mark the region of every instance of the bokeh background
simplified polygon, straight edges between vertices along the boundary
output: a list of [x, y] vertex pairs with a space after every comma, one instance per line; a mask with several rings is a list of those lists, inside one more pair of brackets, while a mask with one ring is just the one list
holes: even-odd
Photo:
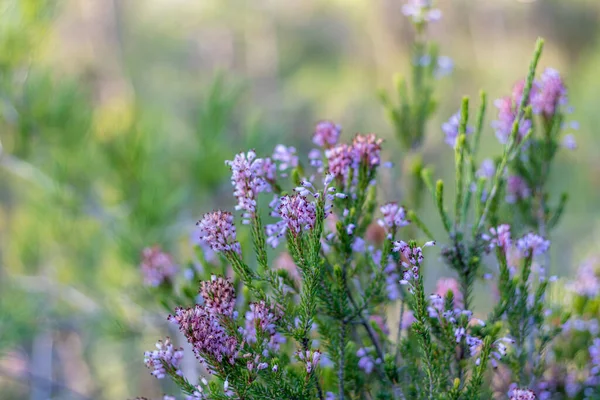
[[[378, 89], [391, 89], [393, 74], [410, 71], [411, 24], [401, 13], [401, 0], [0, 0], [0, 329], [0, 399], [124, 399], [142, 395], [157, 398], [172, 387], [158, 385], [143, 366], [143, 353], [166, 331], [164, 317], [143, 285], [138, 266], [140, 250], [157, 243], [181, 261], [191, 257], [190, 237], [196, 220], [207, 210], [234, 206], [224, 160], [249, 147], [266, 156], [280, 142], [308, 151], [314, 122], [326, 117], [342, 124], [347, 139], [357, 132], [374, 132], [386, 139], [385, 158], [397, 163], [381, 195], [388, 200], [399, 200], [404, 156], [376, 94]], [[440, 124], [458, 109], [462, 95], [476, 96], [484, 88], [492, 99], [507, 94], [513, 83], [524, 75], [536, 37], [547, 39], [541, 66], [559, 68], [568, 85], [573, 119], [579, 122], [577, 151], [562, 151], [552, 173], [552, 190], [557, 194], [566, 189], [571, 196], [566, 215], [553, 237], [552, 273], [569, 277], [582, 259], [595, 251], [600, 235], [600, 111], [600, 3], [596, 0], [439, 0], [444, 19], [432, 26], [428, 35], [440, 44], [440, 53], [455, 60], [453, 73], [439, 81], [437, 95], [440, 105], [435, 119], [429, 124], [424, 149], [424, 161], [436, 167], [436, 177], [450, 178], [453, 153], [444, 143]], [[495, 111], [491, 105], [482, 145], [484, 155], [499, 154], [500, 148], [489, 125]], [[428, 282], [448, 272], [434, 261], [428, 270]], [[423, 218], [436, 228], [436, 217], [428, 203], [422, 206]]]

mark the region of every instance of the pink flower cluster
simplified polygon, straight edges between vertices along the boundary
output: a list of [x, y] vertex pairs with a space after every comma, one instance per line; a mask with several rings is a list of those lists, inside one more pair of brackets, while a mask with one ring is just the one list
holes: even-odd
[[556, 112], [560, 106], [567, 104], [567, 91], [559, 72], [556, 70], [548, 67], [542, 74], [540, 79], [535, 83], [536, 90], [532, 91], [531, 99], [532, 109], [534, 113], [543, 115], [548, 118], [552, 117]]
[[366, 166], [370, 170], [380, 165], [381, 161], [380, 155], [382, 139], [377, 139], [374, 134], [360, 135], [356, 135], [351, 145], [341, 144], [326, 150], [325, 153], [328, 163], [329, 172], [337, 178], [347, 179], [351, 171], [357, 172], [357, 168], [362, 164]]
[[[498, 110], [498, 119], [492, 122], [492, 126], [500, 143], [505, 144], [507, 143], [513, 128], [513, 125], [517, 116], [519, 104], [513, 96], [509, 96], [496, 100], [494, 104]], [[525, 137], [532, 125], [530, 120], [526, 119], [521, 119], [519, 126], [518, 135], [520, 139]]]
[[313, 137], [313, 143], [322, 148], [329, 148], [337, 144], [342, 130], [341, 126], [331, 121], [324, 120], [317, 123], [315, 129]]
[[502, 248], [506, 252], [512, 245], [510, 225], [506, 224], [503, 224], [489, 230], [491, 235], [483, 235], [483, 239], [489, 241], [490, 250], [496, 247]]
[[276, 179], [276, 167], [270, 158], [257, 158], [255, 151], [251, 150], [244, 154], [243, 152], [236, 155], [233, 160], [224, 162], [232, 169], [232, 176], [231, 181], [234, 188], [234, 195], [237, 199], [238, 203], [235, 208], [244, 211], [243, 218], [246, 224], [252, 218], [256, 211], [256, 198], [259, 192], [271, 192], [271, 183]]
[[212, 275], [210, 281], [205, 281], [201, 282], [200, 293], [204, 301], [204, 305], [209, 312], [216, 315], [223, 315], [229, 317], [234, 317], [234, 311], [236, 296], [234, 288], [232, 283], [229, 279]]
[[205, 214], [197, 224], [200, 232], [200, 239], [208, 245], [214, 252], [235, 252], [241, 255], [241, 247], [236, 237], [236, 229], [234, 223], [234, 219], [231, 213], [218, 210]]
[[156, 350], [144, 352], [144, 362], [148, 368], [152, 369], [152, 375], [159, 379], [163, 379], [167, 374], [167, 368], [172, 369], [173, 372], [179, 375], [183, 374], [179, 368], [179, 365], [184, 353], [182, 348], [176, 349], [173, 346], [169, 337], [167, 337], [164, 341], [160, 340], [156, 343]]
[[229, 335], [221, 324], [219, 316], [210, 312], [206, 307], [197, 304], [193, 307], [189, 308], [177, 308], [174, 315], [170, 315], [168, 319], [172, 322], [178, 325], [180, 330], [192, 346], [197, 357], [207, 368], [211, 369], [213, 365], [223, 362], [225, 360], [233, 365], [238, 355], [239, 343], [235, 337]]
[[143, 248], [142, 255], [142, 260], [140, 266], [144, 279], [144, 284], [155, 287], [170, 280], [177, 273], [177, 268], [170, 255], [162, 251], [159, 246]]
[[443, 298], [444, 298], [450, 290], [453, 293], [454, 303], [456, 307], [461, 308], [463, 307], [464, 303], [463, 295], [460, 289], [459, 284], [457, 280], [453, 278], [442, 278], [437, 281], [435, 293]]

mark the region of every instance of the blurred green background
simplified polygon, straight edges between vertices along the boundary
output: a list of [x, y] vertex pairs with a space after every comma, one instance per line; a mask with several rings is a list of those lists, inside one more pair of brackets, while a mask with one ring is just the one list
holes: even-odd
[[[301, 153], [311, 148], [311, 133], [315, 122], [326, 117], [342, 124], [347, 139], [357, 132], [373, 132], [386, 139], [384, 158], [398, 163], [380, 192], [385, 200], [399, 200], [404, 158], [375, 92], [391, 87], [393, 73], [410, 71], [411, 23], [401, 14], [403, 0], [0, 0], [0, 341], [0, 399], [110, 399], [158, 396], [173, 389], [151, 378], [143, 364], [143, 352], [167, 331], [164, 317], [143, 285], [138, 267], [141, 248], [158, 243], [183, 262], [191, 256], [189, 240], [196, 220], [207, 210], [234, 206], [225, 161], [247, 147], [267, 156], [279, 142], [295, 146]], [[575, 152], [563, 151], [553, 170], [552, 191], [571, 193], [567, 212], [553, 238], [552, 273], [569, 277], [582, 259], [594, 251], [600, 236], [600, 136], [596, 133], [600, 122], [600, 3], [596, 0], [439, 0], [444, 19], [431, 27], [430, 37], [440, 43], [440, 53], [454, 59], [455, 72], [439, 81], [437, 96], [441, 106], [429, 127], [424, 149], [424, 162], [436, 165], [436, 177], [450, 178], [453, 153], [444, 143], [440, 124], [458, 109], [462, 95], [476, 96], [481, 88], [493, 99], [508, 93], [513, 83], [524, 75], [536, 36], [547, 38], [541, 67], [553, 66], [564, 73], [574, 111], [572, 118], [580, 123]], [[489, 124], [496, 111], [490, 104], [483, 146], [484, 156], [497, 154], [501, 151]], [[423, 205], [423, 219], [439, 229], [429, 202]], [[434, 262], [428, 275], [429, 284], [446, 272]]]

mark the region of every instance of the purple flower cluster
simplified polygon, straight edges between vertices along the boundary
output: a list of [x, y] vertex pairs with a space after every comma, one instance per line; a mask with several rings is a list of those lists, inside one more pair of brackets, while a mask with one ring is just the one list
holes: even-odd
[[[508, 348], [505, 343], [513, 344], [516, 342], [512, 339], [507, 337], [502, 337], [494, 342], [492, 345], [492, 350], [490, 354], [490, 363], [494, 369], [498, 368], [499, 363], [504, 357], [507, 353]], [[471, 357], [475, 357], [479, 355], [481, 351], [483, 345], [483, 341], [477, 337], [466, 334], [465, 338], [465, 342], [469, 349], [469, 353]], [[476, 360], [476, 364], [479, 365], [481, 361], [479, 357]]]
[[589, 363], [590, 367], [589, 376], [587, 380], [586, 379], [586, 384], [590, 386], [596, 386], [600, 385], [600, 338], [594, 338], [592, 344], [588, 350], [590, 359]]
[[152, 370], [151, 374], [159, 379], [163, 379], [167, 374], [167, 368], [171, 370], [178, 375], [182, 375], [179, 365], [184, 353], [182, 348], [176, 349], [173, 346], [169, 337], [167, 337], [164, 341], [160, 340], [156, 343], [156, 350], [144, 352], [144, 361], [147, 367]]
[[210, 370], [213, 366], [226, 360], [233, 365], [237, 357], [239, 344], [236, 338], [229, 335], [221, 324], [219, 316], [212, 313], [205, 307], [200, 305], [195, 305], [194, 307], [188, 308], [177, 308], [174, 316], [170, 315], [168, 319], [172, 322], [178, 325], [180, 330], [192, 346], [197, 357]]
[[212, 275], [210, 281], [205, 281], [201, 282], [200, 290], [200, 294], [203, 298], [206, 309], [212, 314], [217, 315], [221, 315], [229, 317], [235, 317], [234, 312], [236, 297], [235, 290], [231, 281], [230, 280], [219, 276]]
[[600, 271], [596, 271], [596, 267], [600, 265], [600, 261], [596, 258], [592, 258], [587, 260], [579, 267], [575, 281], [570, 284], [570, 288], [582, 296], [593, 297], [600, 295]]
[[[534, 233], [529, 233], [516, 240], [516, 248], [519, 258], [526, 257], [530, 255], [537, 256], [541, 255], [548, 251], [551, 242]], [[502, 224], [495, 228], [490, 228], [490, 235], [482, 235], [483, 239], [489, 242], [489, 248], [492, 249], [499, 246], [508, 256], [514, 248], [512, 246], [511, 230], [510, 226], [506, 224]]]
[[177, 272], [177, 268], [170, 255], [162, 251], [159, 246], [143, 248], [142, 255], [142, 260], [140, 266], [144, 279], [144, 284], [150, 286], [156, 287], [164, 282], [168, 282]]
[[[533, 113], [541, 115], [546, 119], [550, 119], [558, 112], [560, 107], [567, 104], [567, 91], [563, 81], [558, 71], [548, 68], [542, 74], [540, 78], [534, 81], [526, 105], [531, 105]], [[495, 105], [498, 109], [498, 119], [492, 122], [492, 127], [495, 129], [496, 135], [501, 143], [506, 143], [512, 130], [512, 126], [517, 116], [518, 108], [521, 102], [525, 85], [525, 81], [521, 80], [514, 85], [512, 95], [496, 100]], [[532, 125], [530, 120], [522, 119], [519, 124], [519, 135], [521, 139], [525, 136]], [[572, 146], [575, 140], [571, 138], [567, 140], [567, 146]]]
[[516, 203], [519, 200], [526, 199], [531, 196], [531, 189], [527, 185], [523, 178], [517, 175], [512, 175], [507, 178], [506, 195], [505, 199], [507, 203], [512, 204]]
[[391, 235], [397, 228], [406, 226], [410, 224], [410, 222], [407, 218], [406, 211], [404, 207], [400, 206], [394, 202], [387, 203], [380, 207], [380, 210], [384, 217], [378, 220], [378, 224], [385, 229], [388, 234], [388, 238], [392, 239]]
[[315, 129], [313, 137], [313, 143], [322, 148], [329, 148], [336, 145], [338, 141], [341, 134], [342, 129], [340, 125], [335, 123], [331, 121], [324, 120], [317, 123]]
[[271, 184], [275, 179], [275, 175], [276, 167], [273, 163], [270, 158], [257, 158], [255, 151], [251, 150], [244, 154], [243, 152], [236, 155], [232, 161], [225, 161], [232, 171], [232, 176], [231, 181], [234, 188], [234, 195], [237, 199], [238, 203], [235, 208], [244, 212], [243, 217], [246, 224], [253, 217], [256, 211], [256, 198], [258, 193], [271, 191]]
[[496, 167], [493, 160], [489, 159], [486, 159], [481, 162], [480, 168], [477, 170], [476, 175], [478, 178], [482, 178], [491, 179], [493, 178], [496, 172]]
[[542, 255], [547, 252], [550, 246], [550, 242], [542, 237], [534, 233], [529, 233], [517, 240], [516, 245], [523, 257], [527, 257], [531, 255], [536, 256]]
[[276, 332], [276, 323], [281, 317], [280, 311], [274, 308], [263, 301], [250, 304], [250, 309], [245, 316], [246, 321], [245, 328], [240, 330], [243, 335], [246, 342], [251, 343], [256, 343], [259, 337], [265, 337], [269, 340], [266, 343], [266, 347], [274, 351], [278, 350], [281, 343], [284, 343], [285, 338]]
[[294, 168], [298, 166], [298, 157], [296, 154], [296, 149], [293, 147], [287, 147], [279, 143], [275, 148], [272, 157], [272, 159], [279, 162], [279, 171], [285, 171], [290, 168]]
[[357, 357], [359, 357], [358, 366], [363, 371], [367, 374], [371, 374], [374, 370], [375, 366], [381, 364], [382, 360], [378, 357], [374, 358], [372, 354], [374, 352], [372, 348], [360, 348], [356, 353]]
[[510, 400], [534, 400], [537, 398], [535, 394], [532, 390], [528, 389], [521, 389], [517, 388], [512, 390], [509, 394], [510, 398]]
[[[448, 121], [442, 124], [442, 130], [445, 135], [445, 143], [454, 148], [456, 145], [459, 133], [460, 121], [460, 112], [453, 114]], [[473, 128], [467, 125], [466, 134], [470, 134], [473, 133]]]
[[402, 7], [403, 14], [407, 16], [412, 18], [415, 23], [431, 22], [440, 20], [442, 15], [441, 10], [432, 8], [432, 0], [409, 0], [409, 2]]
[[[393, 251], [401, 253], [401, 264], [404, 270], [400, 284], [405, 285], [410, 284], [409, 292], [413, 290], [411, 282], [415, 280], [419, 279], [420, 266], [424, 258], [422, 252], [422, 248], [416, 246], [412, 247], [404, 241], [394, 241]], [[426, 242], [423, 247], [435, 245], [435, 242]]]
[[208, 245], [214, 252], [233, 252], [241, 254], [241, 247], [236, 237], [236, 229], [234, 223], [234, 219], [231, 213], [218, 210], [205, 214], [197, 224], [200, 232], [200, 239]]
[[208, 399], [208, 393], [205, 392], [203, 386], [208, 386], [208, 382], [205, 377], [201, 379], [201, 384], [196, 385], [195, 388], [194, 392], [190, 395], [186, 396], [186, 400], [201, 400]]
[[319, 363], [321, 358], [321, 352], [318, 350], [305, 350], [307, 351], [298, 350], [295, 354], [299, 361], [304, 362], [307, 373], [310, 374], [315, 370]]

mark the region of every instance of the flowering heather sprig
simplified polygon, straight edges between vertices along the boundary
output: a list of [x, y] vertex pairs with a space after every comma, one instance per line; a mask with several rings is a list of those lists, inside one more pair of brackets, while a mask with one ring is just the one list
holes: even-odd
[[159, 379], [165, 378], [168, 374], [167, 369], [178, 375], [183, 375], [179, 367], [180, 362], [184, 354], [182, 348], [176, 349], [173, 346], [169, 337], [167, 337], [164, 341], [160, 340], [156, 343], [156, 350], [144, 352], [144, 361], [147, 367], [152, 370], [151, 374]]
[[321, 357], [321, 352], [318, 350], [308, 350], [304, 351], [299, 349], [295, 354], [299, 361], [305, 364], [305, 367], [308, 374], [314, 372], [320, 361]]
[[279, 161], [279, 171], [285, 171], [290, 168], [294, 168], [298, 166], [298, 157], [296, 154], [296, 149], [293, 147], [287, 147], [279, 143], [275, 148], [272, 156], [272, 160]]
[[[508, 337], [502, 337], [491, 344], [491, 351], [489, 361], [493, 368], [497, 369], [501, 360], [506, 356], [508, 349], [505, 343], [514, 344], [514, 340]], [[467, 334], [465, 338], [467, 346], [469, 347], [469, 353], [471, 357], [479, 356], [482, 350], [483, 341], [476, 337]], [[476, 364], [479, 365], [481, 361], [480, 356], [476, 360]]]
[[236, 229], [234, 223], [234, 219], [231, 213], [218, 210], [205, 214], [197, 224], [200, 231], [200, 239], [206, 243], [214, 252], [228, 252], [232, 251], [241, 255], [241, 248], [236, 236]]
[[380, 210], [384, 217], [378, 220], [378, 224], [385, 229], [388, 234], [388, 238], [392, 238], [391, 236], [393, 231], [394, 233], [397, 228], [406, 226], [410, 224], [410, 222], [407, 218], [407, 214], [405, 208], [401, 206], [394, 202], [389, 202], [380, 207]]
[[331, 121], [324, 120], [317, 123], [315, 129], [313, 137], [313, 143], [322, 148], [329, 148], [336, 145], [339, 139], [342, 130], [341, 125], [335, 123]]
[[517, 248], [525, 258], [530, 255], [537, 256], [541, 255], [548, 251], [551, 242], [538, 235], [534, 233], [528, 233], [523, 237], [517, 240]]
[[432, 0], [409, 0], [408, 3], [403, 6], [402, 9], [403, 14], [412, 18], [415, 23], [431, 22], [440, 20], [442, 15], [441, 10], [432, 8]]
[[206, 393], [203, 386], [208, 386], [208, 382], [206, 378], [202, 378], [199, 384], [194, 387], [194, 390], [192, 394], [187, 396], [185, 400], [201, 400], [208, 399], [208, 393]]
[[557, 70], [548, 67], [542, 74], [540, 79], [537, 83], [538, 89], [532, 94], [531, 99], [532, 109], [534, 113], [541, 114], [547, 118], [552, 117], [560, 106], [567, 104], [567, 92], [560, 74]]
[[174, 315], [170, 315], [168, 319], [179, 326], [180, 331], [184, 334], [189, 343], [193, 346], [194, 351], [199, 360], [203, 362], [210, 369], [215, 361], [219, 364], [225, 360], [232, 364], [238, 356], [238, 342], [236, 338], [229, 335], [220, 323], [218, 316], [211, 313], [204, 307], [196, 304], [193, 308], [177, 308]]
[[271, 192], [271, 184], [275, 179], [275, 175], [276, 167], [269, 158], [256, 158], [256, 154], [252, 149], [245, 154], [243, 152], [236, 155], [232, 161], [225, 162], [230, 168], [232, 172], [231, 182], [234, 187], [234, 195], [239, 202], [234, 209], [244, 211], [243, 218], [245, 223], [249, 223], [249, 219], [253, 217], [256, 211], [256, 198], [259, 192]]
[[158, 286], [164, 282], [168, 282], [177, 272], [177, 268], [170, 255], [162, 251], [159, 246], [154, 246], [143, 249], [142, 254], [142, 260], [140, 266], [144, 279], [144, 284], [150, 286]]
[[266, 226], [266, 231], [268, 236], [267, 241], [272, 247], [276, 247], [283, 236], [289, 231], [292, 235], [297, 236], [304, 230], [309, 230], [313, 228], [316, 220], [316, 208], [315, 204], [302, 195], [297, 194], [290, 196], [284, 196], [280, 198], [277, 209], [272, 212], [273, 216], [281, 217], [281, 221]]
[[245, 329], [240, 330], [244, 336], [245, 341], [249, 343], [256, 343], [259, 336], [266, 334], [268, 340], [266, 344], [270, 348], [275, 351], [278, 350], [280, 343], [284, 343], [284, 338], [276, 332], [276, 323], [281, 317], [280, 312], [263, 301], [250, 304], [250, 310], [245, 314], [246, 320]]
[[[448, 121], [442, 124], [442, 130], [445, 135], [445, 143], [454, 148], [456, 144], [459, 133], [460, 121], [460, 111], [451, 116]], [[470, 134], [473, 133], [473, 128], [467, 125], [466, 134]]]
[[210, 281], [205, 281], [201, 282], [200, 290], [200, 294], [204, 300], [204, 303], [207, 311], [215, 315], [221, 315], [229, 317], [232, 317], [236, 314], [234, 310], [236, 298], [235, 290], [232, 283], [229, 279], [212, 275]]
[[276, 247], [279, 243], [280, 239], [289, 231], [292, 235], [296, 237], [303, 231], [311, 230], [315, 225], [317, 209], [314, 201], [310, 201], [309, 198], [319, 199], [323, 195], [325, 199], [324, 212], [326, 215], [330, 214], [334, 199], [347, 197], [344, 193], [336, 193], [336, 187], [330, 186], [334, 178], [333, 174], [326, 174], [323, 181], [324, 187], [322, 193], [317, 190], [311, 182], [304, 180], [302, 184], [294, 189], [296, 194], [275, 199], [270, 205], [274, 209], [270, 215], [281, 218], [277, 223], [266, 225], [266, 232], [268, 236], [267, 241], [272, 247]]
[[507, 178], [506, 189], [506, 197], [505, 199], [507, 203], [512, 204], [522, 199], [528, 199], [531, 195], [531, 189], [527, 185], [523, 178], [517, 175], [512, 175]]
[[[409, 244], [403, 241], [395, 241], [392, 251], [401, 253], [402, 260], [401, 264], [405, 269], [399, 284], [406, 285], [411, 284], [410, 292], [413, 288], [411, 283], [419, 279], [420, 265], [423, 261], [424, 258], [422, 252], [422, 248], [416, 246], [412, 248]], [[432, 241], [424, 244], [424, 247], [432, 246], [436, 243]]]
[[510, 399], [511, 400], [534, 400], [537, 398], [535, 394], [532, 390], [528, 389], [520, 389], [516, 388], [518, 389], [514, 389], [509, 393]]

